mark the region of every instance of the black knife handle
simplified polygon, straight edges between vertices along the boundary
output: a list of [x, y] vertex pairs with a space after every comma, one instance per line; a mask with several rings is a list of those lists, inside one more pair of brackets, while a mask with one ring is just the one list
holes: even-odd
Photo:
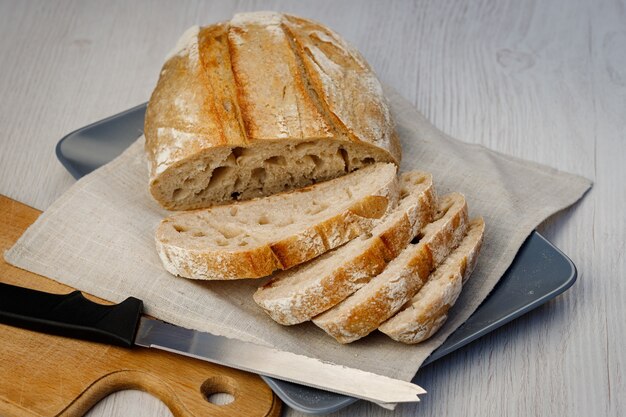
[[95, 303], [87, 299], [78, 291], [74, 291], [68, 294], [53, 294], [26, 288], [0, 283], [0, 323], [45, 333], [109, 344], [128, 347], [132, 346], [142, 310], [142, 301], [131, 296], [118, 305], [104, 305]]

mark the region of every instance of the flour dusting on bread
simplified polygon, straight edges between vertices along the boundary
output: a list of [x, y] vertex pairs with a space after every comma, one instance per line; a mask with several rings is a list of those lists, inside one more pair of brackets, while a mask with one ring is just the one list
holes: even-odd
[[181, 56], [185, 54], [189, 54], [193, 63], [197, 63], [198, 55], [198, 35], [200, 30], [199, 26], [195, 25], [187, 29], [180, 38], [177, 43], [175, 47], [166, 55], [165, 60], [167, 61], [175, 56]]

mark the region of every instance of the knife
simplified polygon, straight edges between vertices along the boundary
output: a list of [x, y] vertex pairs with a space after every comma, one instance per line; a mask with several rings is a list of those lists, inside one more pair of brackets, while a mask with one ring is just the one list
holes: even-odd
[[45, 333], [126, 347], [138, 346], [159, 349], [275, 378], [383, 404], [394, 403], [419, 402], [418, 395], [427, 392], [415, 384], [360, 370], [343, 366], [288, 352], [281, 351], [268, 347], [180, 327], [142, 315], [143, 305], [141, 300], [131, 297], [118, 304], [104, 305], [93, 302], [85, 298], [79, 290], [66, 294], [53, 294], [0, 282], [0, 323]]

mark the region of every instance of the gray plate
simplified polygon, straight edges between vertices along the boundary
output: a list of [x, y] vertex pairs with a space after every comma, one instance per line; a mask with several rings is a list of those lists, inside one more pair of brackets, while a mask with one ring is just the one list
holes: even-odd
[[[512, 264], [490, 295], [470, 318], [449, 337], [443, 345], [433, 352], [423, 365], [430, 363], [484, 335], [535, 308], [565, 291], [576, 281], [577, 273], [574, 264], [557, 248], [535, 231], [528, 238], [521, 248]], [[142, 133], [146, 105], [142, 104], [126, 111], [89, 125], [69, 134], [60, 140], [56, 148], [57, 157], [68, 171], [77, 179], [112, 160], [138, 138]], [[263, 377], [276, 394], [289, 406], [302, 412], [313, 414], [324, 414], [336, 411], [358, 400], [353, 398], [274, 379]]]

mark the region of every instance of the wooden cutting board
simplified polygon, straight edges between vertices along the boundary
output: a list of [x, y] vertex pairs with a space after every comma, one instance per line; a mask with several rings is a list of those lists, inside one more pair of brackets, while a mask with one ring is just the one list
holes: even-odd
[[[36, 333], [0, 324], [0, 416], [80, 416], [101, 399], [113, 392], [125, 389], [136, 389], [148, 392], [162, 400], [176, 416], [279, 416], [282, 404], [264, 382], [256, 375], [153, 349], [138, 348], [128, 349]], [[40, 214], [37, 210], [0, 195], [0, 252], [4, 253]], [[71, 293], [72, 288], [36, 274], [7, 265], [3, 257], [0, 261], [0, 281], [11, 284], [57, 293]], [[210, 394], [226, 391], [235, 398], [231, 403], [224, 405], [213, 404], [207, 400]], [[88, 298], [103, 303], [108, 302], [86, 294]]]

